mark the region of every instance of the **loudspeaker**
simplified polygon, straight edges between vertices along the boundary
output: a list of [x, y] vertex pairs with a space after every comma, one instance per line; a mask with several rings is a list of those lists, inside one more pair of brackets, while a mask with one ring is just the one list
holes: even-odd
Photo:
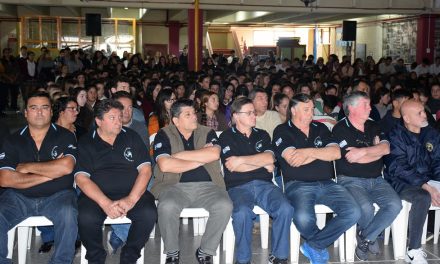
[[101, 36], [101, 14], [93, 14], [89, 13], [87, 14], [86, 15], [86, 35], [89, 36]]
[[355, 21], [343, 21], [343, 27], [342, 40], [345, 41], [356, 41], [356, 36], [357, 22]]

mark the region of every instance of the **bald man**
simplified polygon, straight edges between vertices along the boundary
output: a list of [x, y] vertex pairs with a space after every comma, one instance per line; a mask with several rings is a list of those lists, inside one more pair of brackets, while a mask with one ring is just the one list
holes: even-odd
[[440, 192], [427, 182], [431, 180], [440, 181], [440, 135], [436, 130], [428, 125], [426, 113], [421, 103], [411, 99], [403, 103], [401, 107], [401, 114], [403, 122], [396, 125], [389, 133], [390, 150], [390, 154], [385, 157], [385, 166], [384, 175], [386, 180], [391, 184], [402, 199], [407, 201], [412, 204], [409, 216], [409, 240], [408, 249], [405, 260], [411, 263], [427, 263], [426, 259], [426, 255], [421, 247], [421, 239], [425, 220], [431, 203], [435, 206], [440, 206]]

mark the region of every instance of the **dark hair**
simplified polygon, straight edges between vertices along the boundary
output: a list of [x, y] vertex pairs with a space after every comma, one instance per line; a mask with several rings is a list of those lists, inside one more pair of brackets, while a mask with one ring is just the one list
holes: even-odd
[[117, 100], [121, 98], [126, 98], [130, 100], [132, 100], [132, 97], [128, 92], [124, 91], [119, 91], [114, 94], [113, 94], [112, 98], [115, 100]]
[[26, 109], [28, 105], [29, 100], [32, 98], [40, 97], [44, 97], [48, 99], [49, 100], [49, 104], [51, 104], [51, 100], [50, 96], [47, 92], [37, 91], [29, 95], [25, 102], [24, 108]]
[[275, 107], [280, 105], [282, 100], [286, 98], [287, 100], [288, 98], [288, 96], [284, 94], [280, 93], [276, 94], [275, 94], [273, 98], [273, 105], [272, 110], [276, 110]]
[[190, 107], [194, 108], [194, 103], [192, 100], [188, 99], [180, 99], [173, 103], [173, 104], [170, 111], [171, 117], [172, 118], [176, 117], [177, 119], [181, 113], [183, 107]]
[[411, 93], [405, 89], [396, 89], [391, 95], [391, 101], [392, 101], [404, 98], [411, 98], [413, 97]]
[[240, 84], [240, 86], [239, 84], [235, 90], [234, 98], [236, 98], [240, 96], [248, 97], [249, 95], [249, 91], [245, 85], [244, 84]]
[[174, 92], [173, 90], [169, 88], [164, 88], [166, 89], [161, 89], [157, 96], [155, 103], [156, 114], [158, 118], [159, 128], [161, 128], [170, 123], [170, 119], [171, 119], [165, 107], [165, 101], [171, 99], [172, 96]]
[[101, 101], [100, 101], [95, 105], [94, 110], [94, 117], [99, 119], [102, 120], [104, 115], [104, 114], [108, 113], [111, 109], [117, 109], [121, 111], [123, 111], [123, 105], [119, 102], [113, 99], [105, 99]]
[[79, 108], [77, 101], [76, 103], [76, 99], [72, 97], [61, 97], [54, 102], [53, 107], [53, 111], [52, 122], [54, 122], [55, 123], [59, 118], [60, 113], [66, 110], [67, 105], [71, 102], [74, 102]]
[[289, 103], [286, 115], [286, 120], [291, 120], [292, 118], [291, 108], [294, 107], [300, 103], [306, 103], [310, 101], [314, 102], [313, 101], [312, 99], [309, 95], [301, 93], [292, 97], [292, 98], [289, 102]]
[[383, 87], [379, 87], [381, 88], [377, 89], [375, 93], [373, 98], [372, 103], [375, 104], [379, 103], [380, 99], [387, 94], [390, 94], [390, 92], [387, 88]]
[[208, 102], [210, 97], [214, 95], [218, 96], [217, 94], [211, 91], [207, 91], [203, 93], [202, 92], [200, 99], [201, 102], [200, 105], [199, 109], [201, 114], [201, 120], [199, 120], [199, 123], [206, 126], [207, 124], [207, 117], [208, 119], [206, 112], [206, 105]]
[[323, 105], [326, 106], [332, 110], [338, 105], [339, 99], [337, 96], [331, 95], [325, 95], [322, 97], [323, 101]]
[[231, 106], [231, 116], [235, 113], [241, 111], [242, 107], [247, 104], [253, 104], [252, 100], [248, 98], [244, 97], [240, 97], [235, 100], [234, 101]]

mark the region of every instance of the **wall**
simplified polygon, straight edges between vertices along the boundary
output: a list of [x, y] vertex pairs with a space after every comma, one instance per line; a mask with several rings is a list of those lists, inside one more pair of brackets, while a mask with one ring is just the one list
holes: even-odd
[[14, 35], [17, 39], [17, 44], [12, 47], [11, 47], [14, 53], [17, 53], [19, 46], [18, 48], [19, 42], [18, 29], [19, 23], [15, 22], [7, 21], [1, 21], [0, 24], [0, 51], [4, 48], [8, 47], [8, 39], [10, 35]]
[[356, 44], [366, 44], [366, 56], [372, 56], [377, 62], [380, 57], [384, 56], [383, 55], [383, 49], [382, 45], [383, 39], [383, 29], [381, 24], [376, 23], [376, 24], [365, 25], [359, 24], [357, 30], [357, 39]]

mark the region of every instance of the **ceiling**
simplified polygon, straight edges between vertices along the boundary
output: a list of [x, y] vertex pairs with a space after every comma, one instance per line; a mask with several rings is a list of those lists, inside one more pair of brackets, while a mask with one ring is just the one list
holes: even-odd
[[[318, 0], [307, 7], [299, 0], [273, 0], [269, 1], [255, 0], [222, 0], [220, 4], [218, 0], [198, 0], [203, 11], [205, 24], [214, 25], [240, 25], [244, 26], [255, 25], [260, 26], [283, 25], [297, 25], [330, 24], [339, 23], [343, 20], [365, 17], [374, 17], [380, 15], [401, 15], [405, 16], [440, 13], [440, 0]], [[187, 22], [187, 9], [194, 8], [194, 0], [68, 0], [0, 0], [0, 17], [7, 18], [13, 18], [32, 15], [77, 17], [83, 16], [87, 13], [100, 13], [104, 17], [123, 17], [139, 19], [143, 21], [164, 22], [172, 21]], [[139, 9], [146, 10], [146, 12], [139, 12]]]

